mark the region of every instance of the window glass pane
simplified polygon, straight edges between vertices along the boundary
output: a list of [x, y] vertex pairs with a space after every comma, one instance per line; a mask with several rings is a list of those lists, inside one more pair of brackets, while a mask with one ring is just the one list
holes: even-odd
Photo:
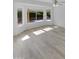
[[42, 20], [43, 18], [43, 12], [37, 12], [37, 20]]
[[18, 10], [17, 15], [18, 20], [18, 24], [22, 24], [22, 11], [20, 10]]
[[51, 17], [50, 12], [51, 11], [47, 12], [47, 19], [50, 19]]
[[29, 21], [32, 22], [36, 20], [36, 13], [34, 12], [29, 12]]

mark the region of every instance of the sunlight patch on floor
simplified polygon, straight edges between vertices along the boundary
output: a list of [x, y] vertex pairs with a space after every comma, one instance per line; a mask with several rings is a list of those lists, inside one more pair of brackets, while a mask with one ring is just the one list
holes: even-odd
[[40, 30], [36, 30], [38, 31], [34, 31], [33, 34], [38, 35], [42, 34], [46, 31]]
[[54, 26], [54, 28], [58, 28], [58, 26]]
[[29, 35], [25, 35], [21, 40], [24, 41], [30, 38], [30, 36]]
[[45, 28], [43, 30], [45, 31], [49, 31], [54, 29], [50, 27]]

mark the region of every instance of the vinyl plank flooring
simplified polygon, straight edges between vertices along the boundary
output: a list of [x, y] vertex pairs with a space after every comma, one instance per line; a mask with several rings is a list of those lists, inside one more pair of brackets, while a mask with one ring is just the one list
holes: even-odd
[[[16, 36], [14, 36], [13, 49], [13, 55], [14, 59], [65, 59], [65, 29], [60, 27], [55, 28], [54, 26], [44, 26], [36, 28], [35, 28], [28, 30], [27, 30]], [[32, 32], [40, 30], [44, 31], [45, 32], [38, 35], [36, 35]], [[27, 35], [31, 38], [25, 39], [27, 40], [22, 40], [22, 38], [26, 35]], [[47, 31], [43, 30], [45, 28], [54, 28], [51, 30]]]

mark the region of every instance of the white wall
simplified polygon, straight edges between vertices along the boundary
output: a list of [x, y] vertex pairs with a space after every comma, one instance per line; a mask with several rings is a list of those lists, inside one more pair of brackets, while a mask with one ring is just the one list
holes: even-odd
[[54, 21], [56, 25], [63, 27], [65, 27], [65, 4], [63, 3], [62, 5], [55, 7], [54, 8]]
[[[14, 8], [13, 12], [14, 10], [13, 14], [14, 12], [13, 19], [14, 17], [13, 22], [13, 26], [14, 24], [13, 29], [13, 35], [16, 35], [24, 31], [25, 30], [32, 28], [37, 27], [44, 25], [51, 25], [53, 23], [53, 19], [52, 21], [46, 21], [46, 19], [44, 19], [44, 20], [40, 22], [37, 22], [33, 23], [35, 22], [31, 23], [27, 23], [27, 9], [29, 8], [35, 10], [43, 10], [44, 12], [48, 9], [52, 10], [52, 8], [47, 6], [37, 5], [32, 4], [20, 3], [16, 3], [18, 2], [14, 3], [14, 7], [13, 10]], [[19, 27], [17, 23], [17, 9], [20, 8], [21, 8], [23, 13], [23, 25]], [[44, 18], [46, 18], [45, 15]]]

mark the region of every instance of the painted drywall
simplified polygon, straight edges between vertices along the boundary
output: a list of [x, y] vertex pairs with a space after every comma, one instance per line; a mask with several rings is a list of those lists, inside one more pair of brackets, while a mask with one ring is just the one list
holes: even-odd
[[57, 25], [65, 28], [65, 4], [63, 2], [63, 4], [56, 7], [54, 7], [54, 23]]
[[[41, 26], [46, 25], [52, 25], [53, 23], [53, 19], [49, 19], [52, 21], [47, 21], [46, 19], [46, 15], [45, 17], [44, 15], [44, 20], [39, 22], [37, 22], [27, 23], [27, 13], [28, 7], [30, 9], [37, 10], [41, 10], [45, 12], [45, 11], [49, 9], [52, 10], [52, 8], [48, 6], [45, 6], [33, 4], [24, 3], [16, 2], [15, 1], [14, 6], [13, 10], [14, 8], [13, 13], [14, 13], [13, 16], [14, 20], [13, 18], [13, 26], [14, 24], [13, 29], [13, 35], [16, 35], [24, 31], [24, 30], [31, 29], [32, 28]], [[23, 24], [20, 26], [18, 26], [17, 21], [17, 11], [18, 9], [22, 9], [23, 15]], [[45, 15], [45, 13], [43, 14]], [[51, 12], [51, 14], [52, 14], [52, 13]], [[52, 18], [52, 17], [51, 16], [51, 18]]]

